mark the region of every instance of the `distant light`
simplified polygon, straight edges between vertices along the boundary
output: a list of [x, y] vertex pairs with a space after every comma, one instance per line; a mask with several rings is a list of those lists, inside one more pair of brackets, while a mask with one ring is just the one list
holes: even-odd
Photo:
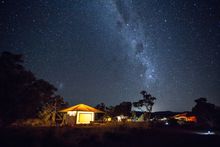
[[121, 116], [117, 116], [118, 123], [119, 122], [121, 122], [122, 118]]
[[165, 117], [160, 119], [162, 121], [166, 121], [168, 119]]
[[208, 130], [210, 131], [204, 132], [195, 132], [196, 134], [203, 135], [215, 135], [215, 132]]
[[166, 121], [165, 125], [169, 125], [168, 121], [167, 123]]
[[120, 116], [116, 116], [118, 122], [120, 122], [124, 119], [127, 119], [127, 116], [121, 115]]
[[209, 130], [206, 134], [209, 135], [214, 135], [216, 133], [214, 132]]
[[110, 116], [109, 118], [108, 116], [107, 121], [111, 121], [112, 120]]

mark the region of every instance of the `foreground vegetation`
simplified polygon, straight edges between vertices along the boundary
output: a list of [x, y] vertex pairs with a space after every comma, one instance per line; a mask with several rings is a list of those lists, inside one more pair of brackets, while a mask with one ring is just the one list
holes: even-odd
[[1, 146], [187, 146], [220, 146], [219, 136], [215, 135], [206, 136], [200, 135], [195, 134], [190, 131], [182, 129], [172, 128], [149, 128], [145, 125], [139, 124], [138, 126], [130, 125], [116, 125], [94, 126], [80, 126], [72, 128], [70, 127], [59, 128], [51, 127], [52, 128], [47, 127], [41, 128], [37, 127], [25, 128], [7, 128], [1, 129]]

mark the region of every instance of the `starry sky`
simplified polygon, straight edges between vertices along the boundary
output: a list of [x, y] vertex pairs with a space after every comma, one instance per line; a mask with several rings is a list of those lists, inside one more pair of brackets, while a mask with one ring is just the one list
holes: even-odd
[[123, 101], [129, 101], [133, 102], [141, 99], [140, 90], [146, 90], [157, 98], [153, 111], [167, 110], [178, 111], [190, 110], [195, 105], [194, 100], [200, 97], [207, 97], [208, 101], [215, 104], [220, 105], [220, 2], [216, 0], [104, 0], [16, 0], [0, 0], [0, 51], [10, 51], [14, 53], [22, 53], [25, 58], [25, 67], [33, 72], [38, 78], [42, 78], [55, 85], [58, 89], [58, 93], [66, 99], [71, 105], [79, 103], [85, 103], [94, 106], [102, 101], [108, 105], [116, 105]]

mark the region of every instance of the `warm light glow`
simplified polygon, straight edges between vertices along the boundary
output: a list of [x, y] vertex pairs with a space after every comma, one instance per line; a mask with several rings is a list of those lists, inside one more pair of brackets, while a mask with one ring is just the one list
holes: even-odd
[[76, 124], [90, 124], [91, 121], [94, 121], [94, 112], [79, 111], [77, 113], [77, 120]]
[[117, 116], [118, 123], [119, 122], [121, 122], [122, 118], [121, 116]]
[[117, 121], [120, 122], [124, 119], [127, 119], [127, 116], [121, 115], [119, 116], [117, 116]]
[[163, 121], [166, 121], [167, 119], [168, 118], [164, 117], [159, 120]]
[[197, 120], [195, 116], [189, 116], [188, 118], [187, 116], [187, 121], [190, 122], [197, 122]]
[[79, 114], [79, 121], [82, 122], [90, 122], [92, 120], [92, 116], [89, 112], [88, 114]]
[[76, 116], [76, 111], [69, 111], [66, 113], [70, 116]]
[[187, 116], [187, 113], [182, 113], [184, 114], [179, 114], [174, 116], [175, 119], [179, 120], [183, 120], [189, 122], [197, 122], [197, 120], [196, 116]]

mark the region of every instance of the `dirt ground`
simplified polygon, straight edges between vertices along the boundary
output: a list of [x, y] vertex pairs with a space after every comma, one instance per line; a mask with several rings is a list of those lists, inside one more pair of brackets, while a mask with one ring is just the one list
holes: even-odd
[[68, 127], [50, 127], [52, 128], [44, 127], [34, 127], [4, 128], [0, 128], [1, 133], [0, 134], [0, 146], [26, 146], [30, 147], [49, 146], [85, 146], [94, 146], [98, 147], [102, 146], [107, 147], [117, 146], [124, 147], [128, 146], [135, 147], [147, 146], [151, 147], [158, 146], [164, 147], [175, 146], [192, 146], [196, 147], [205, 146], [214, 147], [212, 146], [220, 147], [220, 135], [201, 135], [197, 134], [192, 131], [174, 128], [150, 128], [143, 126], [131, 127], [120, 125], [118, 126], [90, 126]]

